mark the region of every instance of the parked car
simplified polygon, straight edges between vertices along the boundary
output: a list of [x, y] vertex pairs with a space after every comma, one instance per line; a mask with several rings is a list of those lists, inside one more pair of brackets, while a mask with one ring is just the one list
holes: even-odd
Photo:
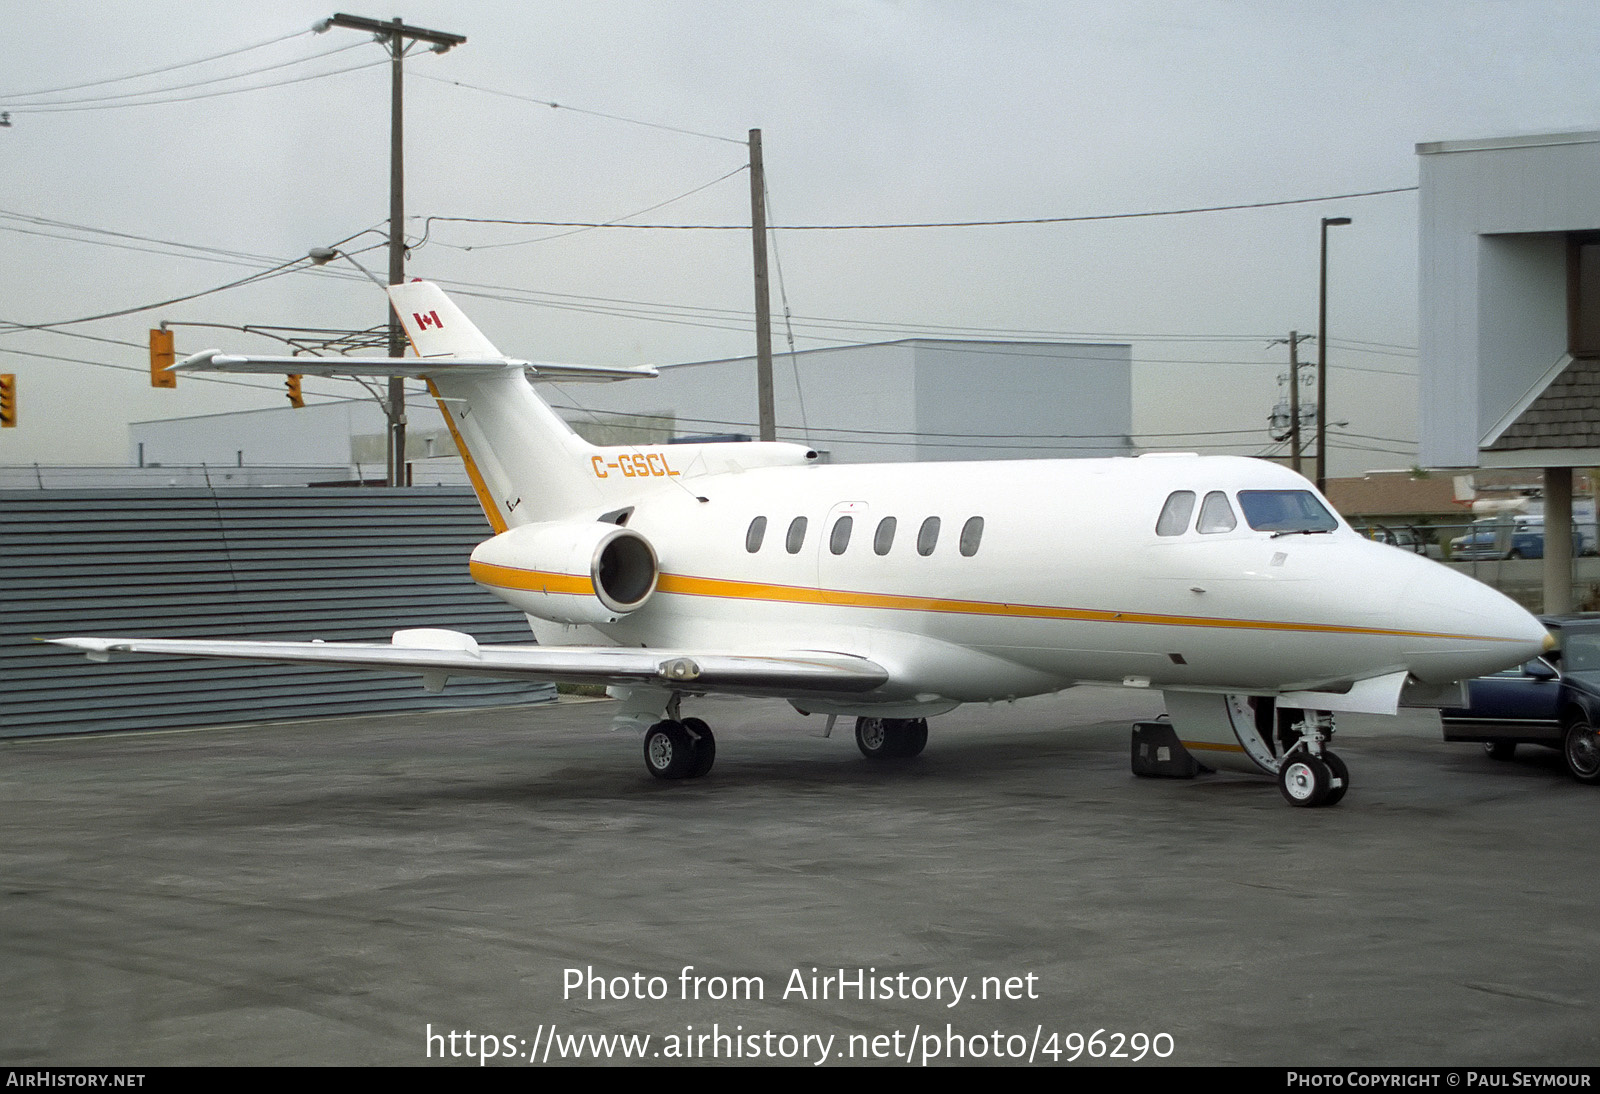
[[[1466, 534], [1451, 540], [1451, 561], [1467, 561], [1493, 559], [1543, 559], [1545, 542], [1543, 517], [1518, 515], [1511, 523], [1501, 518], [1486, 518], [1473, 522]], [[1584, 540], [1581, 531], [1575, 527], [1573, 534], [1573, 556], [1581, 555], [1584, 550]]]
[[1560, 749], [1570, 774], [1581, 783], [1600, 784], [1600, 664], [1600, 614], [1574, 617], [1549, 617], [1542, 619], [1556, 640], [1557, 648], [1516, 668], [1468, 681], [1469, 706], [1440, 711], [1445, 741], [1482, 743], [1490, 758], [1510, 761], [1521, 743]]

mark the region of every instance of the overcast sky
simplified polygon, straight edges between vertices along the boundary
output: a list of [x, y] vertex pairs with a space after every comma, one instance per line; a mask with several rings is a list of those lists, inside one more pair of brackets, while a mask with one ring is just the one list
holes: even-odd
[[[1588, 2], [1390, 0], [1186, 2], [655, 2], [559, 3], [409, 1], [400, 9], [349, 10], [466, 35], [463, 47], [406, 61], [408, 274], [473, 287], [463, 307], [505, 352], [536, 359], [669, 363], [752, 353], [749, 232], [547, 228], [425, 220], [432, 217], [608, 222], [698, 191], [632, 219], [650, 225], [748, 223], [745, 133], [762, 128], [773, 224], [818, 225], [1084, 216], [1270, 202], [1415, 186], [1417, 142], [1596, 128], [1600, 9]], [[288, 0], [254, 5], [146, 0], [22, 5], [11, 11], [0, 110], [10, 110], [0, 232], [5, 324], [48, 325], [202, 292], [343, 240], [381, 277], [388, 182], [388, 72], [382, 48], [355, 30], [305, 33], [334, 7]], [[1408, 192], [1314, 204], [1053, 225], [775, 233], [797, 348], [930, 334], [1116, 339], [1134, 344], [1136, 426], [1154, 445], [1259, 452], [1287, 355], [1267, 339], [1315, 330], [1319, 218], [1353, 217], [1333, 232], [1330, 265], [1330, 417], [1350, 423], [1334, 472], [1411, 465], [1416, 431], [1416, 195]], [[0, 328], [0, 370], [19, 375], [21, 427], [0, 434], [0, 464], [125, 463], [126, 422], [282, 404], [281, 388], [183, 380], [173, 392], [148, 387], [146, 333], [157, 321], [349, 328], [383, 320], [381, 293], [351, 268], [316, 271], [301, 266], [282, 276], [150, 311], [47, 331]], [[270, 350], [270, 344], [232, 331], [177, 326], [177, 349]], [[281, 38], [278, 43], [132, 81], [56, 90], [193, 61]], [[103, 98], [144, 88], [181, 101], [150, 106]], [[220, 96], [242, 82], [198, 82], [271, 66], [241, 83], [280, 86]], [[307, 393], [348, 396], [348, 385], [310, 381]], [[359, 64], [371, 67], [294, 83], [281, 82]]]

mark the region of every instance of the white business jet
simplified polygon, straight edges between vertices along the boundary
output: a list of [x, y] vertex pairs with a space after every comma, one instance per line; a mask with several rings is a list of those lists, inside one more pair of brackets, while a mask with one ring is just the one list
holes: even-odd
[[544, 403], [527, 379], [654, 375], [654, 370], [540, 365], [504, 357], [435, 284], [414, 282], [389, 289], [417, 356], [399, 359], [230, 356], [208, 350], [177, 367], [232, 372], [422, 377], [440, 403], [494, 535], [471, 553], [472, 578], [529, 616], [538, 645], [481, 646], [465, 633], [429, 629], [397, 631], [388, 645], [80, 637], [57, 640], [99, 660], [124, 652], [334, 664], [417, 672], [430, 689], [463, 674], [607, 684], [622, 701], [619, 721], [643, 729], [646, 768], [661, 779], [702, 777], [713, 767], [715, 738], [704, 720], [683, 716], [683, 702], [710, 693], [781, 697], [805, 714], [854, 717], [857, 745], [870, 758], [914, 757], [927, 741], [927, 718], [967, 703], [1009, 700], [1089, 684], [1161, 689], [1172, 722], [1152, 727], [1144, 774], [1170, 761], [1274, 775], [1291, 804], [1331, 804], [1345, 794], [1349, 771], [1329, 747], [1333, 711], [1394, 714], [1401, 705], [1465, 705], [1459, 681], [1520, 663], [1545, 649], [1547, 634], [1532, 616], [1491, 588], [1423, 558], [1364, 539], [1339, 519], [1304, 479], [1274, 464], [1245, 458], [1150, 454], [1136, 458], [831, 466], [791, 442], [596, 448], [582, 440]]

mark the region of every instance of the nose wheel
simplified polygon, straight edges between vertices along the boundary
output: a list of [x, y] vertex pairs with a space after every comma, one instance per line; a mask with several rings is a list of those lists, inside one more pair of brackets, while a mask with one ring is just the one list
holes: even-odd
[[1338, 803], [1346, 793], [1349, 783], [1348, 770], [1342, 759], [1325, 749], [1319, 757], [1304, 749], [1296, 749], [1281, 764], [1278, 776], [1280, 791], [1290, 804], [1297, 807], [1331, 806]]

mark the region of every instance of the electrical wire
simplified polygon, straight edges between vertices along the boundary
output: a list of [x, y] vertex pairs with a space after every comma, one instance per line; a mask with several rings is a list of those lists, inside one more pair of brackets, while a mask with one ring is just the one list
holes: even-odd
[[306, 35], [315, 34], [313, 29], [292, 32], [272, 39], [201, 58], [126, 75], [36, 91], [0, 94], [0, 101], [8, 102], [22, 98], [32, 98], [152, 76], [229, 57], [263, 48]]
[[48, 112], [47, 108], [63, 107], [88, 103], [109, 103], [119, 100], [155, 96], [244, 78], [309, 62], [365, 46], [366, 42], [353, 42], [306, 57], [293, 59], [233, 74], [215, 76], [182, 84], [143, 91], [120, 92], [114, 94], [53, 101], [12, 108], [14, 113], [33, 112]]
[[154, 99], [144, 102], [120, 102], [95, 105], [25, 108], [19, 108], [11, 113], [40, 114], [128, 108], [191, 102], [229, 95], [287, 86], [390, 64], [388, 59], [379, 59], [342, 68], [253, 86], [220, 90], [198, 94], [165, 99]]
[[633, 125], [747, 146], [749, 141], [658, 123], [650, 122], [625, 116], [572, 106], [531, 96], [489, 88], [452, 79], [419, 73], [417, 77], [423, 79], [493, 95]]
[[[772, 231], [846, 231], [1017, 226], [1165, 217], [1299, 205], [1361, 198], [1417, 191], [1417, 185], [1322, 196], [1257, 202], [1122, 213], [956, 221], [884, 223], [772, 225]], [[601, 228], [607, 227], [650, 230], [750, 230], [749, 224], [607, 224], [594, 222], [457, 217], [432, 217], [441, 221], [529, 226]]]
[[294, 266], [307, 260], [295, 259], [272, 269], [251, 274], [247, 277], [205, 290], [157, 302], [74, 319], [40, 324], [20, 324], [0, 320], [0, 334], [27, 331], [43, 330], [125, 316], [203, 297], [287, 273]]
[[[715, 179], [676, 196], [606, 222], [604, 226], [613, 225], [675, 203], [720, 183], [749, 169], [747, 163], [741, 165]], [[561, 232], [526, 240], [473, 245], [448, 244], [440, 241], [437, 245], [465, 251], [486, 250], [517, 246], [554, 240], [594, 230], [588, 227], [580, 227], [569, 231]], [[426, 217], [424, 223], [424, 232], [416, 247], [428, 242], [434, 217]]]

